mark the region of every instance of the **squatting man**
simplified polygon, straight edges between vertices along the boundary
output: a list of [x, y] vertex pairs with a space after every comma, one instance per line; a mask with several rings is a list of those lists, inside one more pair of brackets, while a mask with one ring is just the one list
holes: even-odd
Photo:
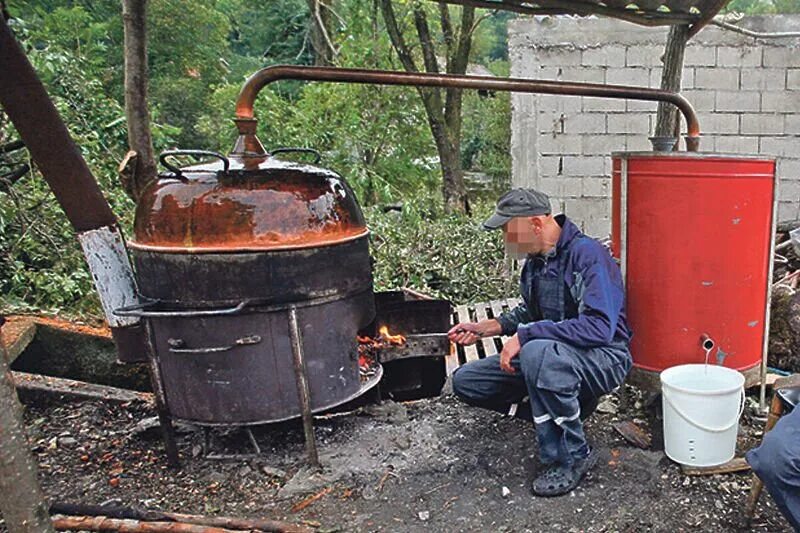
[[558, 496], [572, 491], [597, 461], [598, 451], [587, 442], [582, 422], [596, 407], [599, 397], [620, 386], [633, 364], [628, 345], [632, 335], [626, 321], [623, 284], [619, 268], [603, 245], [584, 235], [564, 214], [552, 216], [549, 198], [539, 191], [517, 188], [499, 198], [494, 214], [482, 224], [485, 230], [502, 229], [506, 250], [511, 256], [525, 260], [520, 281], [522, 304], [496, 318], [472, 323], [458, 323], [448, 333], [454, 343], [470, 346], [483, 336], [510, 335], [500, 354], [468, 363], [457, 370], [453, 377], [453, 392], [468, 404], [495, 410], [534, 422], [543, 471], [533, 480], [532, 491], [538, 496]]

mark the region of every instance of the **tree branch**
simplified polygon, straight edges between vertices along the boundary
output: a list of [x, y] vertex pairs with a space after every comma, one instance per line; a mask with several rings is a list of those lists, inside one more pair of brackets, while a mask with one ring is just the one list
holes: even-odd
[[415, 64], [409, 48], [398, 26], [391, 0], [380, 0], [381, 9], [389, 36], [392, 43], [405, 70], [409, 72], [420, 72]]
[[455, 37], [451, 19], [450, 16], [448, 3], [440, 2], [438, 3], [439, 9], [443, 36], [446, 46], [448, 62], [449, 63], [454, 51]]
[[25, 163], [8, 173], [0, 175], [0, 192], [5, 192], [9, 190], [12, 185], [26, 175], [30, 170], [30, 166], [26, 163]]
[[416, 3], [413, 8], [414, 22], [419, 37], [423, 55], [423, 59], [426, 71], [432, 73], [439, 73], [439, 68], [434, 47], [433, 41], [431, 37], [426, 15], [420, 4]]
[[473, 26], [475, 11], [474, 7], [466, 6], [462, 8], [462, 13], [458, 37], [458, 44], [454, 58], [454, 67], [452, 72], [461, 74], [465, 73], [468, 64], [472, 41], [472, 34], [474, 30]]
[[155, 178], [157, 173], [150, 124], [150, 115], [148, 105], [148, 72], [147, 55], [146, 0], [122, 0], [122, 15], [124, 26], [124, 63], [125, 107], [129, 147], [139, 155], [137, 164], [136, 179], [126, 191], [135, 201], [149, 182]]
[[[458, 34], [457, 48], [453, 57], [448, 63], [448, 73], [459, 74], [465, 74], [468, 66], [471, 47], [475, 11], [474, 7], [464, 6], [462, 10], [461, 19]], [[445, 120], [451, 134], [461, 136], [461, 109], [462, 93], [460, 89], [451, 88], [446, 90], [445, 107]], [[455, 146], [460, 146], [460, 139], [451, 139]]]

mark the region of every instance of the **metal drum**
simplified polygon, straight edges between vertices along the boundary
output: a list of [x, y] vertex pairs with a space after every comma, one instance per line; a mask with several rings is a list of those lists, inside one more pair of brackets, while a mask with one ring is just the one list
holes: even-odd
[[750, 384], [756, 381], [768, 337], [768, 306], [776, 199], [775, 162], [762, 157], [697, 153], [648, 153], [618, 153], [613, 156], [613, 204], [612, 237], [614, 254], [620, 261], [626, 286], [628, 318], [634, 333], [631, 348], [634, 361], [633, 382], [655, 387], [660, 370], [681, 364], [709, 362], [742, 371]]
[[[149, 325], [156, 376], [163, 388], [164, 401], [172, 417], [205, 425], [244, 425], [278, 421], [302, 415], [294, 364], [291, 314], [296, 318], [312, 412], [347, 402], [364, 391], [358, 369], [357, 332], [372, 321], [375, 312], [367, 228], [355, 195], [341, 176], [319, 167], [284, 161], [268, 153], [233, 153], [230, 158], [201, 150], [163, 153], [161, 160], [169, 170], [145, 191], [137, 206], [134, 240], [130, 244], [142, 304], [122, 311], [144, 317]], [[169, 156], [213, 157], [211, 162], [180, 168], [171, 164]]]

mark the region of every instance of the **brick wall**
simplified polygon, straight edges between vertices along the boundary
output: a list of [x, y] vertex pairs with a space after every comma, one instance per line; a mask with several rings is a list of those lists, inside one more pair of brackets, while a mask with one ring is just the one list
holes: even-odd
[[[687, 46], [682, 91], [697, 109], [703, 134], [701, 150], [777, 156], [780, 181], [779, 220], [800, 218], [800, 39], [760, 41], [714, 27], [706, 27]], [[610, 232], [610, 154], [614, 151], [650, 150], [649, 138], [654, 128], [656, 103], [592, 98], [512, 94], [512, 180], [515, 186], [537, 187], [551, 195], [555, 207], [568, 213], [589, 235], [604, 236]], [[659, 87], [666, 30], [642, 27], [610, 19], [558, 17], [539, 17], [513, 20], [509, 27], [509, 48], [512, 76]], [[742, 25], [760, 31], [800, 31], [800, 16], [749, 17]]]

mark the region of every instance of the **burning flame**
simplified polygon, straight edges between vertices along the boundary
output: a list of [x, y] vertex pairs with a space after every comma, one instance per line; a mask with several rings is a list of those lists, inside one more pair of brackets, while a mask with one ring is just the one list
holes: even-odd
[[403, 345], [406, 341], [405, 336], [399, 334], [395, 335], [389, 334], [388, 327], [384, 325], [380, 327], [379, 332], [380, 339], [386, 342], [391, 345]]
[[376, 352], [391, 346], [401, 346], [405, 344], [406, 340], [405, 336], [398, 334], [394, 335], [389, 332], [388, 327], [384, 325], [380, 327], [377, 337], [359, 336], [357, 338], [358, 343], [359, 365], [362, 371], [366, 371], [370, 369], [376, 359]]

